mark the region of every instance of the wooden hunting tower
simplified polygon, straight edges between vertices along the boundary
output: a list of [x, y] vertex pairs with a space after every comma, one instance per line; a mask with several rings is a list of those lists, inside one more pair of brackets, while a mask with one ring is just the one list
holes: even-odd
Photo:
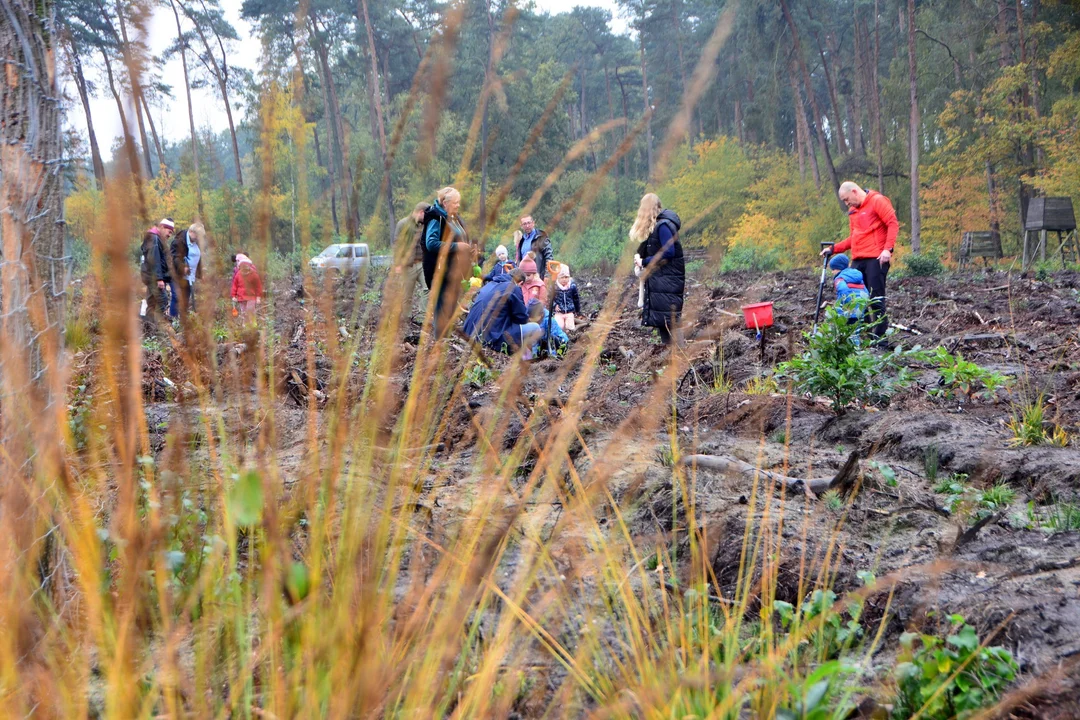
[[1038, 255], [1041, 261], [1046, 261], [1047, 239], [1047, 232], [1056, 232], [1059, 244], [1057, 249], [1064, 268], [1068, 262], [1077, 262], [1080, 257], [1080, 243], [1077, 238], [1077, 227], [1071, 199], [1067, 197], [1039, 197], [1030, 199], [1024, 229], [1023, 260], [1023, 269], [1027, 269]]
[[984, 261], [988, 258], [1002, 258], [1003, 256], [1000, 234], [992, 231], [974, 231], [963, 233], [961, 246], [960, 246], [959, 265], [962, 270], [973, 258], [982, 257]]

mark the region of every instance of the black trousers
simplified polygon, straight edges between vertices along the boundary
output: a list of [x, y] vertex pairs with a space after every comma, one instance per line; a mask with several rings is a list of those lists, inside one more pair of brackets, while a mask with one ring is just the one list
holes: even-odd
[[881, 264], [877, 258], [861, 258], [853, 260], [852, 267], [861, 272], [870, 295], [869, 311], [871, 315], [871, 320], [876, 321], [871, 332], [875, 337], [883, 337], [888, 327], [888, 319], [886, 313], [886, 280], [890, 263]]

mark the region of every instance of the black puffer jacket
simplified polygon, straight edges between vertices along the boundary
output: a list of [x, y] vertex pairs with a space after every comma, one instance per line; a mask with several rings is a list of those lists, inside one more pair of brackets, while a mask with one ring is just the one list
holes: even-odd
[[685, 287], [685, 266], [682, 248], [678, 238], [681, 222], [677, 214], [669, 209], [663, 209], [658, 216], [653, 233], [638, 247], [638, 253], [646, 264], [649, 272], [645, 282], [645, 294], [642, 315], [642, 325], [652, 327], [672, 327], [680, 318], [683, 307]]
[[555, 312], [581, 314], [581, 310], [580, 299], [578, 289], [575, 282], [571, 281], [570, 285], [566, 288], [561, 287], [557, 282], [554, 288], [554, 297], [553, 306]]

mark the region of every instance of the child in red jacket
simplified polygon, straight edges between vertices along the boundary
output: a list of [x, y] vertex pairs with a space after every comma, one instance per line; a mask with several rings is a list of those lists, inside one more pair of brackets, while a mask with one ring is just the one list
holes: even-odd
[[249, 257], [241, 253], [234, 256], [235, 268], [231, 288], [231, 295], [233, 302], [237, 304], [241, 315], [246, 319], [251, 319], [254, 315], [257, 305], [261, 303], [263, 292], [263, 286], [259, 275], [253, 263]]

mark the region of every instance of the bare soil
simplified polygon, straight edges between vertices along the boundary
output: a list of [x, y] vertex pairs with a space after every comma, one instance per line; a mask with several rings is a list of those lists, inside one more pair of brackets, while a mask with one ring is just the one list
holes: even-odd
[[[941, 346], [1014, 379], [1009, 390], [990, 400], [937, 400], [927, 393], [939, 379], [931, 368], [922, 369], [917, 385], [894, 397], [886, 408], [851, 409], [837, 418], [823, 401], [785, 393], [745, 394], [746, 384], [800, 351], [811, 323], [818, 274], [802, 270], [768, 274], [730, 274], [688, 286], [684, 353], [687, 369], [676, 379], [664, 376], [671, 356], [638, 321], [636, 280], [628, 279], [588, 391], [580, 431], [591, 452], [571, 452], [582, 473], [608, 442], [624, 443], [625, 464], [609, 481], [638, 538], [672, 538], [671, 474], [658, 451], [671, 441], [662, 424], [651, 434], [638, 431], [636, 413], [654, 398], [654, 383], [674, 384], [677, 436], [683, 452], [727, 454], [794, 476], [826, 476], [837, 470], [852, 450], [859, 453], [864, 477], [859, 493], [842, 512], [829, 511], [821, 501], [775, 496], [771, 510], [789, 516], [790, 551], [782, 560], [778, 594], [787, 601], [799, 600], [799, 562], [832, 542], [842, 557], [833, 583], [838, 592], [858, 586], [857, 571], [898, 578], [892, 598], [883, 592], [869, 598], [869, 615], [888, 616], [887, 638], [909, 629], [934, 629], [949, 613], [961, 613], [984, 635], [992, 633], [1018, 657], [1025, 680], [1040, 679], [1014, 717], [1080, 718], [1080, 669], [1080, 532], [1052, 532], [1031, 521], [1030, 514], [1080, 495], [1080, 454], [1075, 447], [1012, 447], [1007, 423], [1023, 400], [1043, 395], [1052, 419], [1076, 439], [1080, 409], [1080, 274], [1063, 272], [1042, 280], [996, 272], [931, 278], [889, 279], [889, 313], [905, 345]], [[274, 285], [274, 331], [279, 337], [276, 378], [263, 378], [277, 389], [274, 438], [286, 487], [302, 476], [311, 402], [318, 425], [324, 404], [304, 391], [311, 371], [326, 394], [338, 385], [326, 356], [347, 334], [362, 333], [361, 351], [369, 351], [378, 318], [377, 301], [364, 303], [354, 319], [348, 308], [366, 289], [346, 279], [337, 284], [332, 305], [304, 297], [298, 278]], [[717, 594], [729, 594], [736, 579], [747, 506], [748, 483], [700, 470], [695, 477], [699, 517], [711, 542]], [[598, 330], [597, 312], [608, 290], [607, 278], [577, 277], [585, 308], [594, 319], [577, 333], [566, 359], [537, 361], [530, 369], [519, 398], [525, 409], [539, 398], [551, 398], [556, 409], [580, 374], [587, 337]], [[925, 463], [929, 448], [937, 448], [939, 478], [962, 472], [976, 489], [1004, 482], [1018, 493], [1015, 503], [970, 538], [963, 534], [972, 524], [945, 511], [946, 496], [934, 492]], [[143, 387], [153, 448], [162, 453], [170, 420], [185, 409], [161, 378], [183, 387], [183, 370], [169, 364], [167, 352], [146, 352]], [[499, 377], [467, 390], [467, 403], [448, 409], [452, 418], [434, 453], [437, 462], [464, 462], [472, 440], [469, 418], [499, 399]], [[463, 511], [463, 488], [431, 486], [421, 499], [433, 527], [451, 527]], [[763, 363], [752, 330], [745, 329], [739, 306], [765, 300], [774, 302], [775, 325], [769, 329]], [[579, 531], [549, 507], [546, 532], [562, 537], [551, 549], [557, 563], [572, 568]], [[251, 380], [251, 351], [232, 336], [216, 348], [220, 371]], [[420, 335], [418, 320], [407, 321], [394, 382], [406, 393]], [[256, 437], [261, 430], [240, 396], [220, 400], [237, 411], [228, 422]], [[453, 339], [459, 369], [471, 362], [465, 342]], [[891, 486], [869, 461], [892, 467], [898, 482]], [[362, 367], [346, 380], [346, 387], [362, 388]], [[488, 353], [497, 372], [513, 360]], [[506, 433], [507, 448], [522, 429], [518, 422]], [[716, 378], [718, 349], [722, 348], [722, 378]], [[317, 339], [310, 357], [306, 335]]]

